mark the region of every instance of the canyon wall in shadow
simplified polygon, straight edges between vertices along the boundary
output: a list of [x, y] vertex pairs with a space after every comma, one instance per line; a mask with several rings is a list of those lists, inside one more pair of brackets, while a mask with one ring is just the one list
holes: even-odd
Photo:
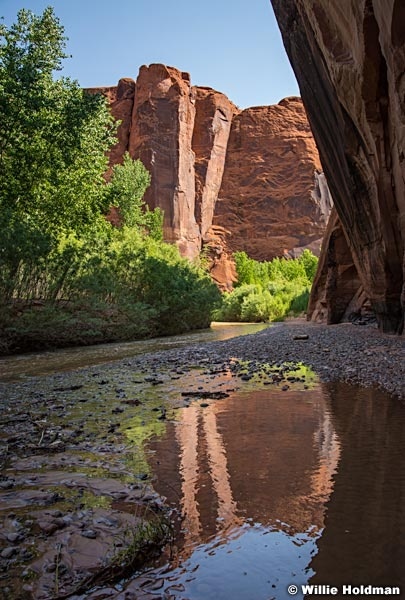
[[299, 83], [301, 93], [335, 205], [336, 212], [324, 242], [321, 266], [313, 291], [310, 310], [314, 318], [324, 317], [330, 323], [339, 322], [361, 297], [368, 298], [382, 330], [391, 333], [403, 332], [405, 293], [404, 284], [405, 206], [405, 6], [402, 0], [348, 0], [343, 4], [338, 0], [328, 0], [322, 3], [311, 0], [271, 0], [283, 37], [285, 46]]

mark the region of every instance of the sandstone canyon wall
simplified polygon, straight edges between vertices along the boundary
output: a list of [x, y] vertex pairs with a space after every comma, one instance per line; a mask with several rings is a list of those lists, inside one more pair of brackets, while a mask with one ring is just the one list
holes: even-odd
[[219, 224], [232, 232], [228, 242], [231, 250], [244, 250], [255, 260], [268, 260], [281, 254], [291, 252], [296, 248], [312, 245], [318, 254], [331, 208], [331, 201], [327, 187], [320, 182], [321, 167], [318, 154], [301, 99], [297, 98], [288, 98], [273, 106], [255, 107], [244, 110], [233, 119], [222, 183], [215, 211], [214, 223]]
[[330, 198], [321, 169], [318, 154], [300, 98], [289, 98], [274, 106], [253, 108], [240, 111], [225, 95], [210, 88], [191, 86], [189, 75], [174, 68], [158, 64], [141, 67], [137, 80], [121, 79], [117, 87], [91, 89], [92, 93], [101, 92], [108, 98], [113, 115], [121, 121], [118, 133], [118, 143], [110, 153], [110, 165], [118, 163], [127, 150], [133, 158], [140, 158], [151, 174], [151, 185], [144, 198], [151, 208], [160, 207], [164, 210], [164, 240], [177, 244], [182, 254], [190, 258], [196, 257], [204, 246], [210, 259], [212, 277], [225, 289], [229, 289], [236, 277], [231, 258], [231, 251], [245, 250], [254, 258], [267, 260], [309, 245], [318, 251], [330, 210]]
[[[323, 248], [323, 273], [319, 273], [313, 292], [311, 307], [314, 315], [324, 314], [329, 322], [337, 322], [346, 314], [354, 296], [369, 298], [381, 328], [389, 333], [402, 333], [404, 325], [405, 289], [404, 284], [405, 256], [405, 5], [403, 0], [328, 0], [321, 2], [310, 0], [272, 0], [287, 52], [295, 72], [337, 211]], [[350, 273], [360, 284], [349, 299], [348, 284]]]
[[212, 225], [214, 213], [223, 176], [224, 168], [228, 147], [229, 136], [234, 116], [240, 113], [238, 109], [225, 95], [210, 88], [193, 87], [196, 110], [196, 117], [192, 143], [192, 148], [195, 154], [196, 216], [203, 240]]
[[164, 210], [164, 238], [169, 242], [176, 243], [183, 255], [192, 258], [198, 255], [200, 247], [200, 233], [195, 218], [195, 185], [194, 156], [191, 146], [195, 117], [195, 104], [192, 94], [189, 75], [172, 68], [157, 64], [149, 67], [141, 67], [137, 81], [128, 148], [130, 155], [135, 158], [140, 158], [151, 174], [151, 185], [146, 193], [145, 200], [152, 209], [159, 205]]

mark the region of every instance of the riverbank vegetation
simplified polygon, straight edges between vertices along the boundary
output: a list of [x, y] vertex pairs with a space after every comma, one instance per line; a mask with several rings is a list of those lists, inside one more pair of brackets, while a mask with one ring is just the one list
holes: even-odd
[[276, 258], [271, 261], [261, 262], [249, 258], [245, 252], [238, 252], [234, 254], [238, 279], [234, 290], [223, 295], [221, 306], [213, 312], [214, 319], [220, 321], [239, 321], [246, 322], [279, 321], [288, 316], [296, 316], [306, 311], [312, 282], [316, 271], [318, 260], [309, 250], [305, 250], [299, 258], [294, 259]]
[[[162, 242], [163, 213], [159, 209], [149, 210], [142, 199], [151, 179], [143, 164], [126, 154], [122, 163], [108, 170], [108, 154], [116, 139], [117, 124], [111, 116], [106, 99], [102, 95], [86, 93], [74, 80], [54, 77], [66, 56], [64, 30], [50, 7], [40, 17], [27, 10], [20, 10], [16, 23], [10, 27], [0, 24], [0, 245], [0, 354], [31, 350], [169, 335], [209, 326], [211, 319], [226, 321], [257, 321], [280, 320], [290, 314], [298, 314], [305, 310], [317, 260], [308, 250], [297, 260], [276, 259], [261, 264], [239, 251], [235, 256], [238, 278], [234, 291], [222, 295], [202, 267], [181, 257], [176, 247]], [[110, 221], [111, 210], [116, 210], [115, 227]]]
[[[40, 17], [21, 9], [16, 23], [9, 28], [0, 24], [0, 229], [0, 350], [2, 354], [24, 350], [165, 335], [208, 326], [212, 309], [219, 298], [219, 292], [203, 270], [180, 257], [177, 248], [162, 241], [162, 214], [160, 210], [148, 211], [142, 199], [151, 177], [142, 164], [126, 155], [122, 165], [114, 166], [109, 183], [105, 179], [108, 152], [116, 140], [116, 127], [103, 96], [86, 93], [74, 80], [53, 77], [65, 57], [63, 28], [50, 7]], [[115, 228], [106, 218], [111, 206], [119, 208], [120, 226]]]

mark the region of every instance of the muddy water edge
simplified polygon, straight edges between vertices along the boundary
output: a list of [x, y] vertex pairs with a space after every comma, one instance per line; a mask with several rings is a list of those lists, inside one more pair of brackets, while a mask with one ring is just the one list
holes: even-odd
[[[321, 383], [308, 367], [292, 362], [265, 363], [228, 359], [196, 346], [193, 359], [185, 366], [175, 351], [152, 353], [140, 358], [1, 384], [1, 413], [0, 539], [1, 599], [14, 600], [140, 598], [268, 600], [288, 598], [287, 585], [310, 583], [396, 585], [405, 589], [404, 573], [405, 495], [403, 406], [383, 392], [336, 383]], [[171, 537], [162, 557], [142, 568], [142, 561], [158, 553], [163, 542]], [[141, 546], [137, 532], [142, 529], [151, 541], [147, 546]]]

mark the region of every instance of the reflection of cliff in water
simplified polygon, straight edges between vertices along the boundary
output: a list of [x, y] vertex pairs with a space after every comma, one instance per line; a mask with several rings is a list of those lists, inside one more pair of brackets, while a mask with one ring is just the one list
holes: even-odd
[[317, 543], [319, 551], [310, 565], [316, 573], [310, 583], [353, 584], [368, 584], [392, 586], [400, 586], [405, 592], [405, 463], [404, 459], [405, 439], [405, 406], [376, 390], [355, 388], [342, 384], [328, 385], [328, 390], [332, 399], [331, 405], [332, 423], [341, 444], [341, 456], [335, 480], [333, 493], [327, 505], [324, 533]]
[[184, 593], [175, 597], [196, 600], [245, 600], [254, 596], [256, 600], [285, 599], [288, 584], [306, 584], [398, 586], [405, 590], [405, 468], [403, 459], [405, 446], [405, 407], [380, 391], [330, 383], [309, 391], [289, 391], [284, 393], [274, 389], [235, 394], [203, 408], [197, 403], [179, 411], [179, 421], [169, 424], [165, 438], [150, 445], [151, 457], [159, 491], [180, 508], [183, 518], [177, 542], [179, 546], [178, 566], [169, 571], [169, 580], [184, 587]]
[[214, 537], [225, 538], [232, 530], [232, 536], [246, 524], [259, 524], [271, 531], [284, 531], [291, 536], [305, 532], [315, 539], [324, 527], [324, 504], [331, 492], [332, 478], [339, 459], [339, 446], [333, 430], [327, 402], [322, 390], [285, 392], [263, 390], [231, 396], [203, 408], [197, 403], [182, 410], [175, 425], [168, 428], [167, 437], [149, 447], [156, 452], [151, 459], [157, 479], [157, 489], [173, 502], [180, 503], [172, 486], [178, 490], [183, 521], [184, 546], [188, 547], [183, 556], [191, 553], [193, 544], [203, 543]]

